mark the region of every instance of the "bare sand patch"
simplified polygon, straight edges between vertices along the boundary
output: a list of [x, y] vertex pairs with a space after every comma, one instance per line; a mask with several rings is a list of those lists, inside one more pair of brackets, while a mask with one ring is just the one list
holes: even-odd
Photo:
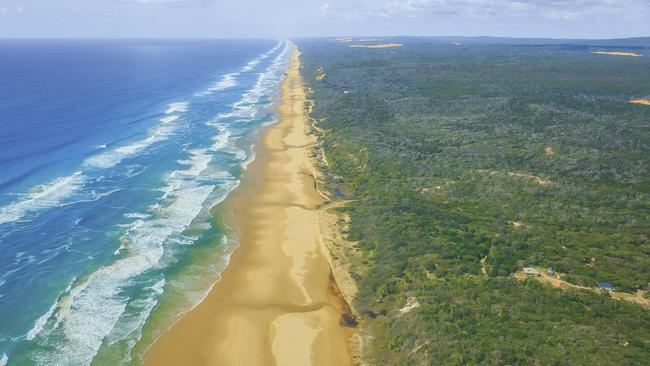
[[316, 72], [315, 76], [315, 80], [317, 81], [321, 81], [324, 80], [327, 74], [322, 66]]
[[359, 48], [378, 49], [391, 48], [398, 47], [402, 47], [403, 45], [404, 44], [394, 43], [388, 43], [384, 44], [377, 44], [363, 45], [357, 44], [347, 46], [350, 48]]
[[[521, 271], [515, 272], [514, 277], [519, 280], [524, 280], [528, 278], [533, 278], [541, 282], [549, 284], [556, 288], [565, 289], [579, 289], [593, 292], [603, 294], [604, 290], [594, 287], [581, 286], [569, 283], [561, 278], [562, 274], [556, 273], [549, 275], [543, 268], [535, 268], [539, 271], [540, 277], [529, 277]], [[637, 290], [637, 292], [633, 294], [615, 291], [610, 292], [609, 295], [613, 299], [625, 301], [638, 304], [648, 308], [650, 308], [650, 299], [645, 297], [647, 291], [643, 290]]]
[[544, 186], [548, 186], [552, 185], [552, 181], [530, 174], [522, 173], [508, 172], [507, 174], [510, 176], [522, 178], [531, 180], [535, 182], [537, 184]]
[[420, 304], [416, 298], [412, 297], [407, 300], [407, 302], [404, 307], [403, 307], [399, 310], [400, 314], [404, 314], [408, 313], [417, 308], [420, 307]]
[[525, 223], [516, 221], [511, 221], [511, 223], [515, 229], [522, 229], [527, 227], [527, 225]]
[[629, 52], [616, 52], [598, 51], [593, 51], [592, 54], [603, 55], [619, 56], [628, 57], [641, 57], [642, 55], [637, 53]]
[[552, 146], [548, 146], [544, 149], [545, 155], [550, 156], [555, 155], [556, 152], [555, 151]]
[[[549, 186], [554, 185], [552, 181], [529, 173], [511, 172], [505, 172], [505, 175], [512, 177], [530, 180], [539, 185], [545, 186]], [[482, 175], [486, 175], [491, 178], [492, 177], [503, 176], [504, 173], [498, 171], [482, 169], [478, 169], [474, 172]]]

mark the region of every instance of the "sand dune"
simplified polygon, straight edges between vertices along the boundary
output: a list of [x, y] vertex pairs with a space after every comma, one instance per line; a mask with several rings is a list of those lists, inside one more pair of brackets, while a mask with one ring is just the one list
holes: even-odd
[[640, 54], [629, 52], [613, 52], [599, 51], [590, 52], [593, 54], [617, 56], [634, 57], [639, 57], [643, 56]]
[[394, 43], [388, 43], [386, 44], [379, 44], [361, 45], [357, 44], [347, 46], [350, 48], [360, 48], [379, 49], [387, 48], [402, 47], [403, 45], [404, 44]]
[[650, 106], [650, 100], [646, 99], [637, 99], [635, 100], [631, 100], [630, 103], [635, 104]]

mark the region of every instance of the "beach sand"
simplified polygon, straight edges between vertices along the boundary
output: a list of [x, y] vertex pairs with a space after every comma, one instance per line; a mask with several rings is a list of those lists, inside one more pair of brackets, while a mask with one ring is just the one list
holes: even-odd
[[403, 45], [404, 44], [394, 43], [389, 43], [385, 44], [379, 44], [361, 45], [357, 44], [347, 46], [350, 48], [359, 48], [376, 49], [393, 48], [398, 47], [402, 47]]
[[629, 52], [615, 52], [599, 51], [590, 52], [593, 53], [591, 54], [602, 55], [618, 56], [629, 57], [641, 57], [642, 55], [637, 53]]
[[315, 188], [312, 165], [307, 155], [307, 148], [315, 143], [314, 139], [307, 131], [307, 119], [304, 108], [306, 98], [300, 75], [299, 52], [295, 49], [282, 86], [282, 99], [278, 108], [279, 122], [265, 131], [256, 149], [257, 157], [249, 166], [241, 185], [218, 209], [218, 215], [238, 229], [240, 246], [233, 254], [221, 278], [204, 301], [184, 316], [149, 349], [145, 356], [145, 365], [346, 365], [351, 364], [350, 340], [354, 329], [342, 326], [341, 316], [350, 309], [340, 295], [326, 255], [320, 226], [318, 209], [325, 201]]

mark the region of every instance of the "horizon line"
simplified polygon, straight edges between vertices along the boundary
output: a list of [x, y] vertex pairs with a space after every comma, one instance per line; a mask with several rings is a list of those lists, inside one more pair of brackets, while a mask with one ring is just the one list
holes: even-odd
[[142, 37], [136, 36], [117, 37], [103, 36], [90, 37], [80, 36], [16, 36], [8, 37], [0, 36], [0, 40], [277, 40], [284, 39], [288, 40], [299, 39], [315, 39], [353, 37], [357, 38], [361, 37], [366, 38], [370, 37], [393, 38], [472, 38], [515, 39], [550, 40], [595, 41], [627, 40], [638, 39], [650, 39], [650, 35], [600, 38], [572, 37], [522, 36], [504, 36], [482, 35], [408, 35], [404, 34], [400, 35], [374, 35], [370, 34], [362, 35], [352, 35], [340, 34], [338, 35], [300, 36], [294, 37], [268, 37], [246, 36], [232, 37], [210, 36], [146, 36]]

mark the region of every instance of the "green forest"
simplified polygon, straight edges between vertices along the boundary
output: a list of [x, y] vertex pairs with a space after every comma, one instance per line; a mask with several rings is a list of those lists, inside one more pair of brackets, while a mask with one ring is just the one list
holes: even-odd
[[[320, 145], [328, 163], [324, 167], [324, 187], [337, 199], [351, 201], [337, 210], [351, 217], [347, 237], [361, 253], [351, 271], [360, 291], [353, 304], [360, 314], [362, 327], [373, 339], [363, 355], [368, 364], [419, 365], [646, 365], [650, 357], [650, 307], [611, 298], [607, 292], [555, 288], [534, 279], [517, 279], [513, 276], [524, 267], [550, 268], [568, 283], [595, 289], [597, 282], [610, 282], [618, 292], [648, 291], [650, 270], [650, 106], [629, 103], [634, 99], [650, 99], [650, 42], [635, 41], [634, 45], [563, 42], [549, 44], [463, 39], [403, 38], [386, 40], [404, 46], [381, 49], [354, 48], [328, 39], [299, 41], [303, 77], [313, 103], [311, 117], [323, 132]], [[597, 51], [626, 51], [647, 54], [639, 58], [592, 54]], [[401, 312], [409, 302], [418, 304]]]

